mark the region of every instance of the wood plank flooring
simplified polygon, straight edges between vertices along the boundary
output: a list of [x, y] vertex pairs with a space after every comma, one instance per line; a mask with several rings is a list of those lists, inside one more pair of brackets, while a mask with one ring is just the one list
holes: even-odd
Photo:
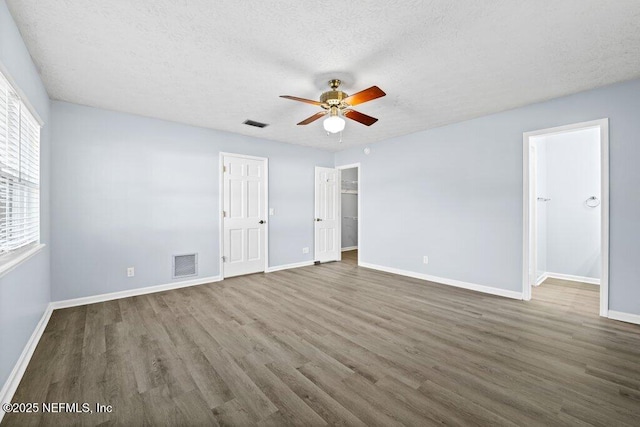
[[2, 426], [57, 425], [306, 425], [511, 425], [640, 425], [640, 326], [599, 318], [597, 286], [550, 280], [534, 290], [532, 302], [516, 301], [356, 267], [353, 253], [345, 253], [345, 261], [272, 273], [234, 278], [211, 284], [55, 311], [37, 348], [15, 396], [13, 402], [87, 402], [113, 405], [113, 413], [64, 413], [6, 414]]

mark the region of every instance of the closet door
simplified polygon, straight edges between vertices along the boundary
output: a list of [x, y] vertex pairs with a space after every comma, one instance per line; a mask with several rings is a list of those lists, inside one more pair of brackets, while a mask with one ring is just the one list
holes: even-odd
[[315, 167], [315, 215], [314, 219], [315, 237], [314, 249], [315, 260], [320, 262], [337, 261], [341, 259], [341, 229], [340, 206], [340, 172], [338, 169]]

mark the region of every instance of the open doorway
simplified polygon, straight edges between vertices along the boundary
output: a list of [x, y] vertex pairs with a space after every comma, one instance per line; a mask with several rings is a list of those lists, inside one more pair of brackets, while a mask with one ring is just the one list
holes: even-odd
[[342, 261], [356, 265], [359, 263], [360, 221], [360, 163], [337, 167], [341, 173], [341, 189], [340, 193], [341, 213], [341, 241]]
[[599, 311], [601, 316], [608, 316], [608, 120], [595, 121], [524, 133], [524, 240], [523, 299], [528, 300], [538, 296], [552, 300], [565, 298], [569, 292], [579, 292], [584, 296], [592, 295], [594, 303], [592, 310]]

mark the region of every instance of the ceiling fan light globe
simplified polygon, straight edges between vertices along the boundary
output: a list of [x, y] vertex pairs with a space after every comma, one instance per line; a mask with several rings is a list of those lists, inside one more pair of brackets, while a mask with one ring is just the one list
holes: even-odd
[[324, 119], [323, 126], [326, 131], [330, 133], [337, 133], [343, 131], [345, 124], [345, 120], [338, 116], [331, 116]]

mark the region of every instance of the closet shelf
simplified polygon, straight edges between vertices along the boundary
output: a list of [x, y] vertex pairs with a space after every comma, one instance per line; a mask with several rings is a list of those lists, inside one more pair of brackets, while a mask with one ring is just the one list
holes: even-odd
[[341, 193], [344, 194], [353, 194], [357, 195], [358, 193], [358, 191], [356, 190], [342, 190]]

